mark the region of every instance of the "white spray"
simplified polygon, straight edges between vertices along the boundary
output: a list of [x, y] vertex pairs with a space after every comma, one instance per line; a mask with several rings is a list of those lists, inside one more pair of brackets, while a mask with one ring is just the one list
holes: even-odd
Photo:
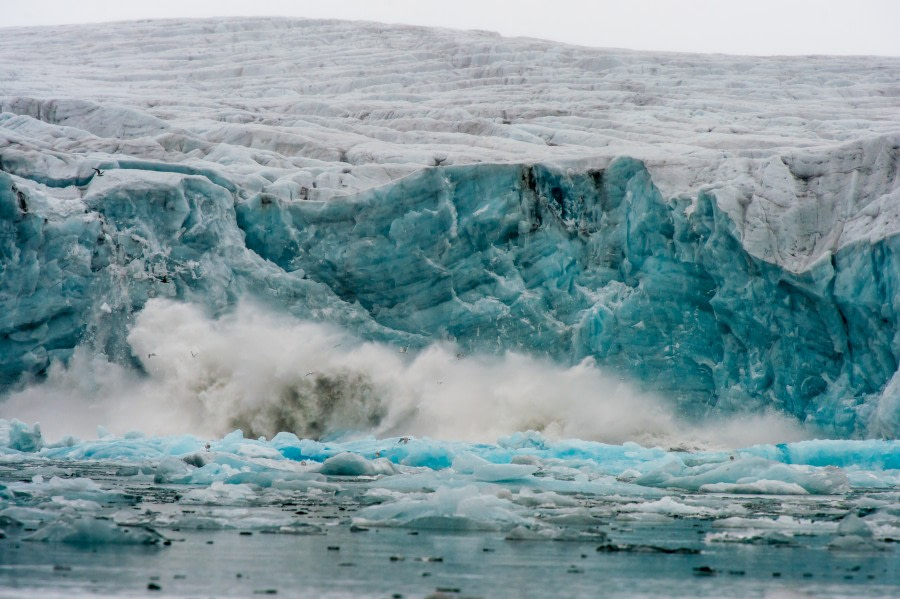
[[798, 426], [782, 416], [767, 415], [695, 428], [678, 420], [667, 403], [605, 372], [588, 359], [571, 368], [520, 354], [462, 356], [452, 344], [436, 344], [414, 355], [388, 345], [363, 342], [334, 327], [276, 315], [246, 303], [230, 315], [214, 321], [193, 305], [152, 299], [139, 315], [127, 339], [148, 374], [143, 377], [80, 348], [67, 366], [55, 364], [46, 381], [9, 396], [0, 406], [0, 416], [41, 423], [48, 438], [64, 435], [91, 436], [99, 424], [119, 434], [132, 430], [153, 434], [194, 434], [214, 438], [239, 427], [249, 434], [270, 436], [282, 429], [313, 437], [336, 433], [429, 436], [433, 438], [488, 442], [517, 431], [539, 430], [551, 438], [577, 438], [615, 443], [634, 441], [644, 444], [741, 446], [754, 443], [791, 441], [804, 437]]

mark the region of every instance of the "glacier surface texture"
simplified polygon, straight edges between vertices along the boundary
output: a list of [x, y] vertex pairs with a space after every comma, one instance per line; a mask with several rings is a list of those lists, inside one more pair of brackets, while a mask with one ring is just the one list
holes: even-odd
[[46, 375], [53, 362], [68, 363], [78, 347], [138, 372], [152, 370], [151, 357], [135, 350], [128, 333], [147, 302], [166, 299], [194, 304], [216, 319], [247, 298], [298, 318], [337, 324], [356, 336], [415, 353], [437, 342], [454, 342], [462, 354], [528, 353], [571, 366], [588, 359], [664, 398], [689, 417], [776, 409], [835, 436], [897, 438], [900, 428], [900, 60], [893, 58], [734, 58], [595, 50], [487, 34], [333, 22], [249, 19], [66, 27], [42, 30], [8, 29], [0, 40], [0, 384], [7, 394]]

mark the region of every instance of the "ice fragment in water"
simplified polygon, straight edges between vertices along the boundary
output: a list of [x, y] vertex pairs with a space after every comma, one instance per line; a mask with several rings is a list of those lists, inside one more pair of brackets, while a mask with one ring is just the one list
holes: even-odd
[[121, 526], [107, 519], [86, 517], [82, 518], [65, 516], [40, 528], [32, 534], [23, 539], [27, 541], [53, 542], [82, 545], [120, 544], [139, 545], [155, 545], [165, 542], [165, 537], [149, 527], [143, 526]]
[[458, 530], [500, 530], [510, 528], [525, 521], [519, 513], [520, 509], [511, 502], [481, 490], [473, 485], [459, 488], [439, 488], [435, 492], [426, 494], [419, 493], [409, 497], [403, 497], [389, 503], [368, 507], [361, 510], [354, 519], [354, 523], [363, 526], [396, 526], [416, 528]]
[[344, 452], [328, 458], [324, 461], [320, 470], [320, 474], [335, 476], [361, 476], [388, 475], [393, 474], [397, 471], [390, 461], [383, 459], [368, 460], [354, 453]]
[[15, 419], [8, 421], [0, 420], [0, 435], [5, 427], [7, 440], [5, 446], [11, 449], [22, 452], [31, 453], [39, 451], [44, 445], [40, 425], [36, 423], [30, 427], [23, 422]]

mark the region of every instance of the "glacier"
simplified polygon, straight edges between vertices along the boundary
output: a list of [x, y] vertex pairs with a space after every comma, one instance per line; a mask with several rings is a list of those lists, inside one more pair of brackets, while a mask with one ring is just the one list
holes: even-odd
[[[185, 23], [160, 31], [148, 25], [123, 24], [111, 38], [96, 28], [61, 28], [44, 53], [32, 52], [28, 61], [54, 73], [54, 91], [11, 58], [32, 44], [26, 30], [11, 30], [5, 43], [0, 110], [0, 210], [2, 217], [0, 384], [7, 392], [46, 375], [53, 362], [67, 363], [78, 346], [140, 371], [148, 367], [127, 340], [135, 316], [155, 297], [187, 302], [218, 318], [247, 297], [296, 318], [337, 324], [358, 337], [416, 351], [449, 340], [464, 354], [524, 352], [574, 366], [586, 358], [665, 398], [686, 417], [777, 410], [832, 436], [894, 438], [900, 429], [897, 264], [898, 190], [895, 59], [838, 59], [803, 61], [650, 55], [553, 46], [483, 34], [305, 21], [239, 20]], [[349, 34], [372, 54], [343, 56], [312, 68], [315, 61]], [[101, 45], [77, 65], [60, 50], [86, 32]], [[107, 75], [102, 61], [111, 53], [138, 70], [121, 80]], [[289, 90], [269, 87], [277, 69], [289, 62], [298, 73]], [[388, 61], [379, 76], [344, 75], [375, 57]], [[318, 31], [300, 55], [284, 54], [283, 43]], [[125, 51], [116, 36], [127, 34], [156, 41]], [[200, 36], [204, 46], [183, 56], [178, 42]], [[714, 85], [722, 71], [744, 73]], [[225, 89], [244, 104], [219, 100]], [[769, 103], [788, 101], [781, 117]], [[735, 96], [751, 80], [757, 91]], [[480, 103], [466, 105], [467, 89]]]
[[584, 48], [493, 34], [354, 22], [249, 18], [133, 22], [31, 29], [3, 28], [0, 43], [0, 596], [241, 596], [269, 594], [309, 597], [540, 597], [558, 586], [571, 596], [769, 596], [892, 596], [898, 587], [900, 380], [900, 59], [888, 57], [746, 57], [663, 54]]
[[234, 193], [203, 176], [110, 168], [80, 200], [55, 200], [50, 190], [29, 191], [27, 213], [20, 208], [10, 175], [0, 185], [5, 218], [3, 375], [8, 387], [27, 374], [43, 374], [53, 359], [67, 360], [85, 340], [98, 352], [134, 362], [127, 338], [129, 320], [153, 297], [187, 301], [220, 315], [247, 294], [302, 318], [338, 323], [364, 338], [420, 350], [435, 340], [452, 339], [463, 352], [531, 351], [571, 365], [589, 357], [672, 399], [689, 415], [774, 407], [838, 435], [896, 436], [898, 411], [893, 379], [897, 371], [897, 236], [849, 244], [797, 273], [753, 255], [740, 245], [740, 232], [710, 191], [665, 202], [642, 162], [619, 157], [603, 168], [578, 174], [537, 166], [476, 165], [432, 168], [341, 201], [286, 201], [261, 192], [236, 201]]
[[[838, 58], [802, 60], [652, 55], [548, 45], [532, 40], [504, 40], [492, 34], [329, 22], [251, 19], [178, 23], [159, 29], [147, 24], [54, 29], [54, 39], [39, 52], [27, 30], [10, 30], [4, 43], [0, 103], [0, 211], [2, 218], [0, 384], [7, 392], [44, 375], [55, 360], [66, 364], [79, 346], [140, 371], [148, 366], [127, 340], [135, 316], [155, 297], [187, 302], [218, 318], [247, 297], [298, 318], [337, 324], [358, 337], [416, 351], [448, 339], [464, 354], [524, 352], [574, 366], [586, 358], [665, 398], [687, 417], [777, 409], [831, 436], [896, 438], [900, 425], [897, 253], [898, 190], [895, 59]], [[86, 34], [97, 46], [76, 62], [64, 51]], [[367, 53], [351, 52], [323, 62], [317, 58], [337, 49], [348, 35]], [[112, 77], [103, 64], [112, 55], [132, 74]], [[123, 49], [122, 35], [148, 40]], [[28, 70], [13, 60], [29, 48]], [[54, 74], [52, 93], [37, 66]], [[183, 54], [187, 39], [203, 39], [201, 45]], [[291, 39], [313, 40], [286, 53]]]

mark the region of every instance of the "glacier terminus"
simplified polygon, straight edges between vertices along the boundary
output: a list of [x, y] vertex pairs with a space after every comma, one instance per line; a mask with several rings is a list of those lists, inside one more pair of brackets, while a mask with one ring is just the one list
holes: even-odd
[[[283, 572], [273, 578], [287, 596], [421, 594], [420, 579], [434, 576], [433, 595], [537, 596], [490, 581], [504, 562], [541, 582], [523, 563], [557, 563], [574, 596], [590, 596], [598, 576], [609, 577], [615, 596], [656, 596], [677, 578], [685, 596], [763, 596], [786, 589], [821, 596], [889, 596], [899, 589], [896, 543], [900, 538], [900, 59], [887, 57], [749, 57], [601, 50], [494, 34], [358, 22], [245, 18], [2, 29], [0, 49], [0, 598], [30, 589], [63, 596], [65, 584], [23, 579], [44, 546], [85, 596], [152, 590], [233, 594], [269, 591], [254, 563], [236, 558], [225, 567], [252, 573], [233, 589], [184, 577], [145, 581], [140, 567], [94, 589], [82, 549], [146, 551], [166, 573], [213, 543], [236, 555], [241, 543], [303, 553], [317, 572], [306, 587]], [[367, 589], [333, 577], [370, 577], [391, 563], [403, 581]], [[628, 586], [658, 567], [662, 585]], [[380, 555], [370, 539], [377, 534], [394, 555]], [[485, 564], [464, 566], [471, 551], [484, 552]]]

